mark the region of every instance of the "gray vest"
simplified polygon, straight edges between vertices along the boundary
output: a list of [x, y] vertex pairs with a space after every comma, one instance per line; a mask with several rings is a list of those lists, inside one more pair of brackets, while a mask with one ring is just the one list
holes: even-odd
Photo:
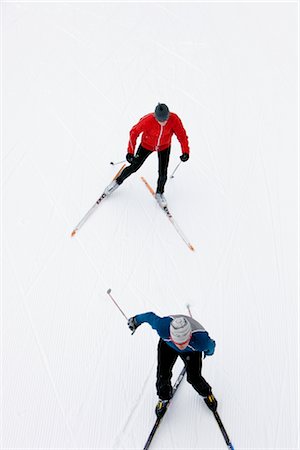
[[200, 332], [204, 332], [206, 331], [202, 325], [194, 319], [192, 317], [181, 314], [176, 314], [178, 315], [171, 315], [169, 316], [173, 319], [180, 317], [184, 317], [188, 320], [191, 325], [192, 331], [192, 333], [197, 331]]

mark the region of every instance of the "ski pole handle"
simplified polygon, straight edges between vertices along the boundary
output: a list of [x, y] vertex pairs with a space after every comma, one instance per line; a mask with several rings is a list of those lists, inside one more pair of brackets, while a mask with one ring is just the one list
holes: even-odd
[[111, 294], [111, 289], [109, 289], [108, 288], [107, 293], [110, 298], [114, 303], [124, 317], [125, 317], [126, 321], [128, 321], [128, 319], [124, 312], [122, 310], [117, 303]]
[[175, 168], [170, 177], [171, 179], [174, 178], [174, 175], [176, 171], [180, 165], [182, 161], [180, 161]]

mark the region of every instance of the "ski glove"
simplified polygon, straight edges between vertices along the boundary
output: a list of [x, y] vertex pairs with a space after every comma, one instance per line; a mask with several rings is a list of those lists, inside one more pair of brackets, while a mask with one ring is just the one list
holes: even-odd
[[180, 158], [182, 162], [186, 162], [189, 158], [189, 154], [187, 153], [183, 153], [180, 157]]
[[132, 332], [133, 335], [134, 333], [140, 324], [138, 324], [135, 318], [136, 317], [133, 317], [129, 318], [127, 323], [129, 328]]
[[127, 153], [126, 158], [126, 159], [130, 164], [132, 163], [134, 159], [134, 155], [130, 153]]
[[213, 355], [213, 351], [212, 353], [210, 350], [206, 350], [202, 353], [204, 354], [203, 358], [204, 360], [206, 356], [210, 356]]

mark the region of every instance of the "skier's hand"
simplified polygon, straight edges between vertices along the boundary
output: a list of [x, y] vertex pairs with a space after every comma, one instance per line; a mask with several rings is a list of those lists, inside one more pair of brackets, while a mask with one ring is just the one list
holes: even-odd
[[206, 356], [212, 356], [214, 352], [209, 350], [205, 350], [203, 353], [204, 356], [203, 357], [204, 360]]
[[130, 164], [132, 163], [134, 159], [134, 155], [130, 153], [127, 153], [126, 158], [126, 159]]
[[140, 324], [138, 324], [135, 318], [136, 317], [133, 317], [129, 318], [127, 323], [129, 328], [132, 332], [133, 335], [134, 333]]
[[182, 162], [186, 162], [189, 158], [189, 154], [187, 153], [183, 153], [180, 157], [180, 158]]

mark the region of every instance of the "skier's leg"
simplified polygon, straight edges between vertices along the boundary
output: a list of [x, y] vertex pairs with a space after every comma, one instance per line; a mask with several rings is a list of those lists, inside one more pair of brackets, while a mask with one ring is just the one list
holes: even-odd
[[189, 352], [191, 353], [180, 354], [186, 366], [187, 372], [187, 380], [194, 388], [200, 395], [206, 397], [211, 391], [211, 387], [201, 375], [202, 365], [202, 361], [201, 352]]
[[172, 373], [172, 369], [178, 356], [177, 352], [170, 347], [160, 338], [158, 345], [158, 352], [157, 375], [157, 380], [156, 384], [157, 392], [158, 397], [163, 400], [169, 400], [172, 396], [172, 387], [171, 383]]
[[217, 407], [217, 401], [212, 393], [211, 386], [207, 382], [201, 375], [202, 365], [202, 357], [201, 352], [193, 352], [189, 353], [180, 355], [184, 362], [186, 366], [187, 372], [187, 380], [194, 388], [200, 395], [204, 397], [204, 400], [207, 405], [212, 411], [216, 411]]
[[116, 179], [116, 181], [119, 185], [123, 183], [123, 181], [133, 173], [137, 171], [142, 165], [146, 159], [152, 152], [144, 148], [140, 145], [135, 156], [133, 161], [130, 165], [126, 167]]
[[159, 175], [157, 184], [157, 188], [156, 192], [162, 194], [163, 194], [164, 190], [164, 187], [167, 180], [167, 174], [169, 161], [170, 153], [170, 147], [168, 147], [168, 148], [162, 151], [158, 151], [158, 166], [159, 164], [158, 173]]

